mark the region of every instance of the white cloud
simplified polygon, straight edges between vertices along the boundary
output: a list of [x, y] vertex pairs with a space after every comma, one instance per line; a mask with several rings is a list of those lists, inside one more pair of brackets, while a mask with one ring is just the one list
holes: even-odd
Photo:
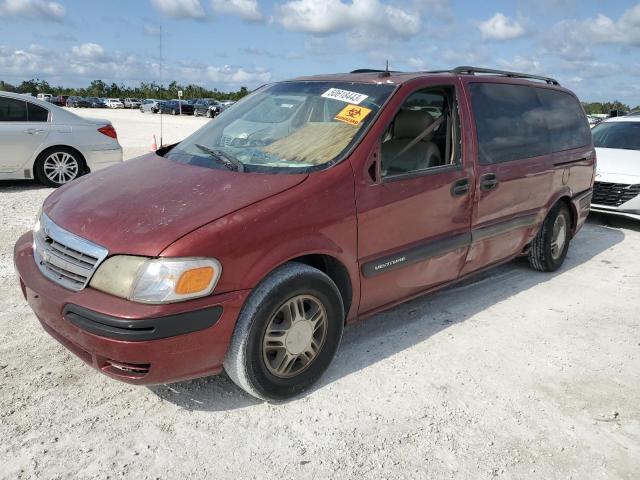
[[420, 32], [420, 12], [398, 7], [384, 3], [379, 0], [354, 0], [350, 3], [345, 3], [341, 0], [291, 0], [277, 6], [274, 20], [288, 30], [305, 32], [320, 35], [324, 35], [341, 32], [349, 32], [351, 45], [362, 49], [381, 42], [401, 38], [409, 38]]
[[620, 18], [616, 21], [605, 15], [600, 14], [594, 19], [587, 20], [582, 22], [571, 22], [572, 31], [583, 36], [586, 42], [590, 42], [602, 44], [616, 43], [634, 45], [640, 45], [640, 2], [638, 4], [624, 12]]
[[423, 60], [419, 58], [413, 57], [411, 57], [406, 60], [406, 64], [411, 68], [415, 70], [422, 71], [427, 70], [427, 63]]
[[57, 2], [42, 0], [0, 0], [0, 17], [18, 17], [51, 21], [62, 21], [66, 12], [64, 6]]
[[220, 13], [224, 13], [234, 15], [249, 21], [261, 21], [263, 18], [258, 6], [257, 0], [211, 0], [213, 10]]
[[500, 68], [512, 71], [531, 74], [545, 75], [542, 65], [539, 59], [535, 57], [529, 57], [517, 55], [510, 60], [500, 59], [498, 61]]
[[[101, 79], [108, 83], [115, 82], [119, 83], [136, 84], [142, 81], [159, 81], [159, 66], [156, 59], [146, 59], [134, 54], [119, 52], [110, 52], [101, 45], [89, 42], [74, 46], [69, 50], [48, 49], [39, 45], [32, 45], [25, 49], [13, 49], [0, 45], [0, 70], [3, 80], [12, 80], [18, 83], [29, 78], [43, 78], [51, 83], [75, 86], [86, 86], [91, 80]], [[258, 67], [250, 68], [246, 66], [198, 64], [180, 61], [162, 66], [165, 84], [174, 79], [180, 83], [193, 83], [225, 90], [238, 89], [241, 85], [251, 89], [271, 80], [272, 75], [269, 70]]]
[[95, 43], [84, 43], [77, 46], [73, 46], [71, 50], [74, 55], [84, 60], [92, 61], [96, 61], [105, 59], [105, 52], [104, 48], [100, 45]]
[[184, 19], [187, 18], [203, 18], [207, 15], [201, 5], [199, 0], [150, 0], [153, 7], [155, 8], [164, 14], [171, 17]]
[[503, 40], [513, 39], [525, 35], [526, 31], [525, 29], [519, 21], [511, 19], [499, 12], [492, 17], [484, 22], [480, 22], [478, 26], [483, 37], [488, 39]]

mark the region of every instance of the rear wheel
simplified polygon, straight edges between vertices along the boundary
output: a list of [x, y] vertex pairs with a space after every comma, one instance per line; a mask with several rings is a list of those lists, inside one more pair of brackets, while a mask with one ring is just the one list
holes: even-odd
[[535, 269], [540, 271], [551, 272], [557, 270], [563, 263], [567, 253], [571, 237], [571, 216], [568, 206], [563, 202], [558, 202], [551, 210], [545, 219], [538, 233], [532, 242], [528, 258], [530, 266]]
[[38, 158], [35, 165], [35, 177], [42, 183], [51, 187], [58, 187], [75, 179], [83, 174], [83, 161], [80, 155], [74, 150], [64, 147], [57, 147], [44, 151]]
[[332, 361], [342, 336], [344, 317], [342, 298], [336, 285], [326, 274], [307, 265], [291, 262], [277, 269], [256, 287], [241, 310], [224, 364], [225, 371], [236, 384], [253, 396], [267, 400], [280, 400], [290, 398], [306, 390], [318, 380]]

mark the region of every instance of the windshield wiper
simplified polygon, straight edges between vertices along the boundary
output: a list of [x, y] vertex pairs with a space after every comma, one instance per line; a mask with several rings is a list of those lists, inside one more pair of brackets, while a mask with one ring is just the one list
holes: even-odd
[[244, 172], [244, 165], [241, 161], [234, 157], [220, 150], [215, 150], [200, 144], [195, 143], [194, 145], [209, 155], [213, 159], [227, 168], [233, 170], [240, 172]]

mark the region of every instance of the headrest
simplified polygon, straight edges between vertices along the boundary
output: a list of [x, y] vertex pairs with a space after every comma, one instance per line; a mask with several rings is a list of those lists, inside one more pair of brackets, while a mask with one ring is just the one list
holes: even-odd
[[[394, 131], [394, 137], [397, 139], [412, 139], [416, 137], [426, 129], [434, 122], [434, 118], [428, 112], [421, 110], [414, 110], [402, 109], [395, 118]], [[432, 134], [423, 139], [428, 141]]]

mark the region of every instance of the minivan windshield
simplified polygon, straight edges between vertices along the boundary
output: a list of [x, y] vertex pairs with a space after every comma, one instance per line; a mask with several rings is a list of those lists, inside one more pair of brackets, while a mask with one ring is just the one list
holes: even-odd
[[342, 155], [358, 141], [396, 87], [391, 84], [386, 84], [322, 81], [296, 81], [271, 84], [259, 89], [224, 111], [214, 119], [165, 154], [166, 158], [183, 163], [218, 169], [225, 168], [237, 171], [275, 173], [301, 173], [326, 167], [338, 161]]
[[622, 121], [618, 122], [603, 122], [596, 126], [592, 130], [593, 138], [595, 147], [617, 149], [640, 150], [640, 122], [630, 121]]

